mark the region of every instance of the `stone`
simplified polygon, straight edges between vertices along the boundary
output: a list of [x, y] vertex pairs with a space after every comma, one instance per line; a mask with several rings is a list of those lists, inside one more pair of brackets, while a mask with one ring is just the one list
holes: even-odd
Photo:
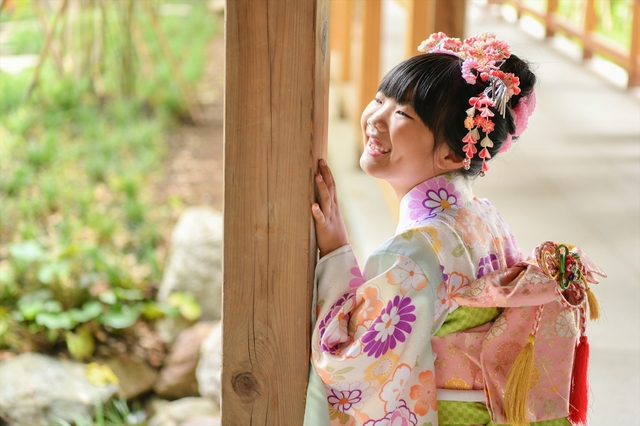
[[[167, 264], [158, 293], [158, 301], [165, 301], [173, 292], [182, 292], [192, 295], [199, 304], [202, 310], [201, 320], [216, 320], [221, 318], [222, 282], [223, 217], [221, 212], [206, 206], [197, 206], [186, 209], [178, 221], [172, 233], [170, 250]], [[184, 320], [180, 321], [172, 318], [166, 318], [157, 322], [156, 329], [165, 343], [170, 343], [185, 326]]]
[[79, 362], [59, 359], [36, 353], [26, 353], [0, 363], [0, 410], [9, 420], [9, 424], [36, 426], [50, 425], [61, 419], [70, 421], [81, 416], [91, 416], [95, 403], [106, 403], [117, 391], [119, 386], [112, 384], [98, 386], [91, 384], [87, 379], [85, 373], [86, 365]]
[[146, 362], [134, 360], [126, 356], [121, 357], [112, 357], [105, 362], [111, 369], [118, 378], [120, 390], [119, 394], [127, 400], [131, 400], [152, 390], [157, 380], [159, 375], [158, 371], [148, 365]]
[[160, 371], [160, 375], [154, 387], [154, 391], [160, 396], [164, 398], [173, 399], [181, 398], [187, 396], [194, 396], [199, 394], [195, 371], [199, 361], [201, 344], [210, 332], [215, 323], [212, 322], [199, 322], [182, 332], [175, 341], [166, 359], [163, 367]]
[[[209, 399], [200, 397], [188, 397], [159, 405], [156, 413], [149, 421], [149, 426], [179, 426], [199, 418], [217, 418], [220, 412], [217, 404]], [[202, 426], [209, 426], [209, 423], [198, 423]], [[211, 423], [212, 426], [217, 423]], [[192, 425], [197, 424], [192, 422]]]
[[222, 358], [222, 322], [218, 321], [213, 327], [208, 335], [202, 343], [200, 350], [200, 358], [196, 370], [196, 376], [200, 395], [212, 399], [220, 404], [221, 396], [221, 380]]
[[178, 426], [221, 426], [221, 420], [220, 416], [199, 416], [194, 418], [193, 418], [183, 422]]

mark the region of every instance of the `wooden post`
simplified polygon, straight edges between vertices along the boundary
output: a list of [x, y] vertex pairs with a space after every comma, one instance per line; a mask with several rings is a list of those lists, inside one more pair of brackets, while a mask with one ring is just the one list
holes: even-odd
[[513, 2], [515, 6], [516, 12], [516, 20], [518, 21], [521, 19], [522, 15], [522, 1], [520, 0], [514, 0]]
[[545, 25], [545, 38], [552, 38], [555, 34], [555, 25], [553, 21], [558, 8], [558, 0], [547, 0], [547, 7], [544, 19]]
[[631, 40], [629, 54], [628, 77], [628, 87], [640, 87], [640, 0], [634, 0], [632, 28], [631, 31]]
[[329, 70], [329, 30], [330, 2], [326, 0], [236, 0], [227, 2], [226, 19], [225, 162], [222, 409], [222, 425], [302, 425], [309, 368], [311, 304], [316, 251], [310, 207], [314, 199], [313, 177], [316, 171], [317, 159], [326, 154]]
[[585, 13], [584, 27], [583, 38], [583, 55], [582, 53], [583, 60], [591, 59], [593, 55], [592, 44], [592, 37], [595, 30], [596, 21], [595, 8], [595, 0], [587, 0], [585, 7], [586, 8]]
[[427, 38], [433, 32], [434, 24], [434, 9], [435, 3], [431, 0], [406, 0], [407, 17], [408, 19], [405, 40], [405, 56], [410, 57], [418, 54], [417, 48], [421, 42]]
[[359, 129], [359, 122], [360, 114], [373, 98], [375, 96], [380, 80], [380, 61], [381, 39], [381, 0], [362, 0], [362, 39], [361, 62], [359, 83], [359, 100], [357, 112], [355, 119]]
[[332, 26], [331, 49], [339, 52], [340, 64], [339, 74], [337, 77], [339, 81], [349, 81], [351, 72], [351, 46], [352, 42], [351, 31], [351, 24], [353, 17], [353, 0], [335, 0], [332, 4]]
[[434, 32], [444, 32], [450, 37], [457, 37], [463, 39], [465, 38], [465, 26], [466, 4], [466, 0], [435, 0], [435, 11]]

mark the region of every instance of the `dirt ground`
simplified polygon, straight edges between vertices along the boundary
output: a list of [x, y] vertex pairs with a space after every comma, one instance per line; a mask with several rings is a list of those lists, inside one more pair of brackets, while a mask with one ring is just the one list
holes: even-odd
[[165, 177], [156, 187], [158, 201], [167, 203], [170, 197], [177, 196], [185, 206], [206, 205], [222, 211], [223, 189], [223, 100], [224, 78], [224, 38], [221, 33], [212, 42], [208, 48], [205, 73], [199, 84], [194, 89], [203, 111], [202, 123], [196, 124], [182, 124], [174, 128], [168, 137], [169, 151], [165, 165]]

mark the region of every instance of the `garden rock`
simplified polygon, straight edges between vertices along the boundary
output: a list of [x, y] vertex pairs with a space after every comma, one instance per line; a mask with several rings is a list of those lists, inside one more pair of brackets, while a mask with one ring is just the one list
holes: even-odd
[[199, 322], [182, 332], [175, 341], [165, 361], [164, 367], [160, 370], [160, 376], [154, 387], [155, 392], [163, 398], [174, 399], [190, 396], [198, 395], [198, 384], [196, 380], [196, 368], [198, 364], [200, 353], [200, 348], [203, 341], [211, 331], [214, 323], [210, 322]]
[[186, 421], [182, 422], [179, 426], [221, 426], [221, 420], [220, 416], [197, 416], [199, 417], [192, 418]]
[[222, 323], [218, 321], [203, 342], [200, 349], [200, 358], [196, 370], [196, 376], [200, 395], [211, 399], [220, 403], [221, 395], [221, 379], [222, 357]]
[[71, 421], [76, 417], [92, 414], [95, 403], [103, 403], [110, 399], [118, 390], [117, 385], [96, 386], [90, 383], [85, 376], [85, 365], [75, 361], [61, 360], [37, 353], [25, 353], [0, 364], [0, 411], [17, 425], [37, 426], [54, 424], [59, 419]]
[[159, 375], [157, 371], [148, 365], [146, 362], [134, 360], [126, 356], [124, 357], [114, 357], [109, 359], [105, 362], [111, 369], [118, 378], [120, 389], [120, 395], [128, 400], [135, 398], [150, 391], [153, 387], [157, 380]]
[[[192, 295], [199, 304], [202, 310], [201, 320], [215, 320], [221, 318], [222, 278], [223, 220], [222, 213], [209, 207], [203, 206], [189, 208], [182, 214], [172, 234], [169, 258], [158, 293], [158, 300], [164, 302], [173, 292], [182, 292]], [[181, 327], [176, 327], [175, 320], [169, 318], [158, 322], [157, 329], [162, 339], [166, 342], [171, 342]]]
[[[188, 397], [160, 405], [159, 404], [156, 414], [149, 420], [149, 426], [179, 426], [196, 419], [208, 418], [215, 422], [219, 414], [219, 408], [216, 403], [206, 398], [198, 397]], [[209, 423], [199, 423], [200, 426], [209, 426]], [[211, 423], [212, 426], [220, 423]]]

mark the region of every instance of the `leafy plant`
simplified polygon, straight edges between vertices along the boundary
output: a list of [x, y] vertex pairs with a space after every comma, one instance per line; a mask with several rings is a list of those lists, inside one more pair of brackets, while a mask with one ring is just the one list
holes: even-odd
[[[152, 30], [149, 15], [141, 13], [138, 1], [134, 19], [152, 65], [150, 74], [139, 72], [145, 64], [142, 57], [135, 59], [131, 71], [134, 91], [123, 97], [120, 57], [128, 36], [123, 30], [119, 7], [101, 7], [102, 2], [84, 2], [76, 20], [68, 19], [70, 43], [65, 46], [71, 58], [84, 58], [87, 23], [96, 23], [94, 36], [105, 35], [100, 56], [82, 72], [83, 62], [76, 59], [59, 74], [51, 57], [44, 62], [35, 91], [24, 101], [33, 70], [11, 75], [0, 73], [0, 296], [0, 350], [56, 352], [66, 351], [75, 358], [86, 359], [130, 341], [158, 318], [181, 315], [193, 321], [201, 313], [196, 301], [180, 294], [164, 305], [154, 300], [167, 243], [163, 237], [180, 207], [176, 202], [165, 206], [153, 197], [154, 187], [162, 177], [162, 165], [167, 153], [165, 133], [187, 111], [174, 77]], [[188, 82], [195, 82], [203, 72], [204, 49], [219, 29], [219, 21], [208, 12], [206, 2], [190, 2], [191, 14], [177, 17], [160, 15], [160, 22]], [[14, 17], [31, 21], [9, 34], [9, 49], [17, 54], [38, 52], [44, 43], [30, 2], [22, 2]]]
[[139, 403], [134, 402], [130, 408], [125, 398], [123, 398], [109, 400], [105, 405], [97, 401], [94, 405], [94, 416], [77, 414], [73, 419], [73, 423], [63, 419], [58, 419], [54, 426], [134, 426], [138, 425], [143, 426], [147, 425], [146, 416]]

